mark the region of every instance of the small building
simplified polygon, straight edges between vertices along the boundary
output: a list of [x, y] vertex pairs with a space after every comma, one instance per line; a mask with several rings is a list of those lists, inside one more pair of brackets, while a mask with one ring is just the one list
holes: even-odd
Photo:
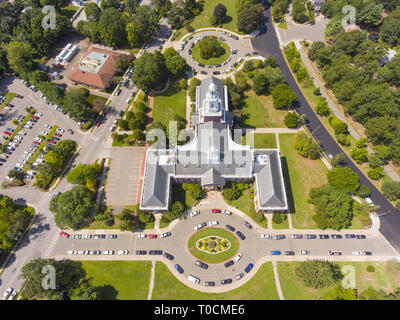
[[311, 0], [311, 2], [315, 11], [318, 12], [321, 10], [322, 6], [326, 1], [327, 0]]
[[196, 109], [191, 116], [191, 122], [194, 128], [194, 138], [184, 145], [176, 146], [172, 149], [152, 148], [147, 149], [140, 203], [140, 209], [152, 212], [167, 211], [170, 204], [172, 183], [198, 183], [206, 190], [222, 190], [228, 182], [244, 182], [255, 181], [254, 202], [256, 211], [280, 212], [287, 211], [288, 207], [280, 157], [279, 149], [251, 149], [249, 145], [244, 146], [234, 141], [232, 135], [233, 116], [229, 108], [227, 86], [223, 85], [221, 80], [214, 77], [210, 77], [203, 80], [200, 86], [196, 87]]
[[85, 57], [80, 60], [67, 77], [76, 84], [79, 84], [94, 88], [103, 90], [109, 87], [112, 79], [117, 70], [116, 62], [120, 54], [115, 52], [101, 49], [91, 46], [86, 53]]

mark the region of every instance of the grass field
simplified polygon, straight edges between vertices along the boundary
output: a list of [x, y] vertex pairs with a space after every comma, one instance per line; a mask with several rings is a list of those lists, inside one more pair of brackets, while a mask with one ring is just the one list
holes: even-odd
[[293, 226], [296, 228], [318, 228], [312, 217], [315, 213], [314, 206], [308, 202], [309, 192], [311, 188], [318, 187], [327, 183], [327, 174], [328, 170], [321, 160], [313, 160], [304, 158], [297, 154], [294, 148], [295, 134], [279, 134], [280, 145], [280, 149], [282, 156], [282, 164], [285, 180], [286, 191], [290, 209], [290, 213], [294, 213], [292, 216]]
[[147, 299], [150, 278], [151, 262], [145, 261], [83, 261], [82, 264], [87, 273], [87, 277], [91, 280], [91, 285], [101, 286], [105, 286], [106, 296], [107, 301], [116, 299], [121, 300], [143, 300]]
[[155, 272], [155, 283], [152, 296], [152, 300], [163, 300], [167, 299], [178, 300], [209, 300], [213, 299], [220, 300], [278, 300], [279, 298], [276, 291], [271, 263], [267, 263], [261, 266], [256, 275], [241, 287], [225, 293], [219, 293], [215, 294], [199, 292], [188, 287], [177, 280], [163, 263], [157, 261]]
[[[393, 292], [400, 287], [400, 268], [398, 263], [386, 262], [335, 262], [343, 268], [345, 266], [353, 266], [355, 271], [355, 286], [359, 294], [363, 290], [371, 286], [376, 289], [381, 289], [388, 293]], [[301, 280], [297, 279], [295, 272], [295, 269], [299, 262], [278, 262], [278, 271], [281, 285], [285, 299], [292, 300], [314, 300], [320, 297], [324, 298], [330, 290], [329, 288], [318, 290], [305, 287]], [[373, 266], [376, 270], [373, 272], [367, 272], [367, 266]]]
[[[189, 251], [193, 256], [202, 261], [210, 263], [219, 263], [227, 260], [237, 253], [239, 247], [239, 243], [237, 238], [231, 232], [221, 228], [212, 227], [208, 227], [197, 232], [193, 234], [190, 238], [188, 242]], [[230, 248], [225, 251], [215, 254], [209, 253], [198, 249], [196, 245], [197, 241], [201, 239], [210, 236], [217, 236], [227, 240], [230, 242]]]
[[202, 63], [205, 65], [212, 65], [221, 64], [227, 60], [229, 58], [230, 54], [230, 48], [227, 44], [222, 41], [218, 40], [220, 44], [224, 49], [223, 53], [221, 56], [207, 59], [203, 59], [201, 56], [200, 47], [200, 43], [201, 41], [194, 46], [192, 50], [192, 56], [197, 62]]
[[275, 133], [250, 133], [243, 137], [242, 142], [243, 145], [246, 145], [248, 140], [248, 135], [254, 135], [254, 148], [266, 149], [273, 148], [277, 148], [277, 144], [276, 137]]
[[14, 97], [17, 94], [13, 92], [9, 92], [5, 94], [6, 100], [1, 104], [0, 105], [0, 110], [1, 110], [5, 107], [6, 107], [7, 104], [11, 102], [11, 101]]
[[284, 118], [287, 113], [287, 110], [278, 110], [274, 108], [271, 96], [257, 96], [254, 91], [246, 91], [244, 100], [245, 104], [242, 110], [245, 112], [245, 116], [241, 124], [244, 127], [256, 128], [271, 127], [275, 128], [278, 127], [286, 127], [284, 124]]
[[[195, 29], [210, 27], [212, 27], [210, 20], [210, 16], [212, 16], [214, 9], [217, 4], [222, 3], [227, 9], [225, 23], [223, 24], [223, 28], [239, 33], [236, 26], [237, 22], [237, 13], [235, 7], [236, 1], [230, 0], [201, 0], [202, 6], [202, 10], [199, 15], [195, 17], [191, 23], [191, 26]], [[182, 27], [179, 31], [183, 34], [187, 33], [186, 29]]]
[[178, 83], [174, 83], [170, 85], [167, 91], [159, 95], [155, 96], [152, 115], [153, 118], [153, 122], [159, 122], [163, 123], [167, 128], [169, 123], [176, 114], [186, 119], [186, 90], [181, 90]]

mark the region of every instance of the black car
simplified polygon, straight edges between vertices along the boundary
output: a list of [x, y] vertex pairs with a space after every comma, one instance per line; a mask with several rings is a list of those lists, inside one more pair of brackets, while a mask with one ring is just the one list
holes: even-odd
[[366, 236], [364, 235], [357, 235], [357, 239], [366, 239]]
[[306, 234], [305, 237], [305, 239], [316, 239], [316, 235], [312, 234]]
[[235, 228], [229, 225], [226, 225], [226, 228], [231, 231], [234, 232], [235, 230]]
[[2, 158], [0, 158], [1, 163], [2, 162], [6, 162], [6, 159]]
[[285, 251], [285, 255], [295, 255], [295, 252], [293, 251]]
[[231, 261], [226, 261], [228, 262], [224, 263], [224, 265], [226, 268], [231, 266], [235, 263], [234, 262], [233, 260], [229, 260]]
[[147, 253], [147, 251], [145, 250], [137, 250], [136, 253], [138, 255], [146, 255]]
[[334, 239], [342, 239], [342, 235], [333, 234], [332, 236], [331, 234], [331, 238]]
[[221, 284], [223, 285], [232, 283], [232, 279], [223, 279], [225, 280], [221, 280]]
[[175, 257], [170, 254], [165, 252], [163, 255], [165, 257], [170, 260], [173, 260], [174, 258]]
[[329, 235], [319, 235], [319, 238], [322, 239], [329, 239]]
[[349, 238], [352, 239], [357, 237], [353, 234], [346, 234], [345, 237], [349, 239]]
[[274, 239], [275, 237], [275, 240], [278, 240], [285, 239], [285, 235], [275, 235]]
[[179, 264], [175, 264], [174, 266], [177, 271], [178, 271], [181, 275], [184, 271]]
[[124, 113], [124, 111], [122, 110], [119, 111], [119, 115], [121, 118]]
[[217, 75], [220, 74], [220, 71], [213, 71], [213, 75]]
[[200, 66], [198, 67], [205, 67], [205, 65], [201, 63], [197, 64]]
[[161, 255], [162, 254], [162, 250], [150, 250], [149, 253], [151, 255]]
[[195, 263], [195, 265], [204, 269], [208, 269], [208, 265], [198, 260], [196, 260]]
[[236, 232], [237, 235], [241, 240], [245, 240], [246, 238], [239, 230], [237, 231]]
[[364, 251], [364, 254], [367, 255], [372, 255], [372, 252], [370, 251]]
[[206, 75], [207, 75], [207, 72], [203, 70], [201, 70], [200, 73]]
[[208, 286], [215, 286], [215, 282], [211, 281], [207, 281], [203, 283], [205, 284], [203, 285]]
[[215, 67], [221, 67], [221, 64], [216, 64]]
[[247, 228], [252, 229], [253, 227], [251, 224], [246, 221], [245, 223], [244, 223]]
[[50, 139], [59, 141], [61, 139], [58, 137], [54, 136]]

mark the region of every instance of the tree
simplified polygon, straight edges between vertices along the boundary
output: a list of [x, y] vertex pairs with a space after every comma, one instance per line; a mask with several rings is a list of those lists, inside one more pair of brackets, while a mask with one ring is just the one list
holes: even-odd
[[382, 191], [385, 197], [392, 201], [396, 201], [396, 200], [400, 199], [400, 182], [390, 181], [385, 181], [382, 185]]
[[258, 30], [260, 27], [261, 15], [261, 11], [259, 7], [255, 5], [251, 4], [249, 4], [240, 11], [239, 10], [237, 24], [238, 30], [242, 32], [247, 34], [253, 32], [251, 31]]
[[302, 132], [301, 132], [296, 135], [295, 144], [295, 148], [300, 155], [307, 158], [315, 159], [319, 159], [320, 155], [320, 148], [318, 144], [314, 142], [312, 138], [309, 138], [306, 133]]
[[185, 19], [184, 15], [184, 11], [182, 3], [182, 1], [175, 1], [172, 5], [170, 10], [168, 14], [168, 23], [175, 29], [179, 29], [183, 26]]
[[331, 112], [326, 100], [327, 99], [321, 99], [316, 106], [315, 109], [318, 114], [322, 116], [329, 116], [330, 112]]
[[121, 13], [117, 9], [111, 8], [106, 8], [102, 13], [100, 17], [99, 24], [99, 29], [102, 41], [107, 45], [113, 47], [122, 45], [126, 40], [126, 28], [125, 23], [121, 16]]
[[328, 180], [329, 184], [336, 188], [347, 191], [353, 193], [358, 189], [360, 185], [358, 175], [348, 167], [339, 167], [333, 169], [328, 172]]
[[[20, 278], [24, 280], [24, 283], [20, 294], [22, 299], [45, 299], [54, 300], [65, 299], [74, 289], [78, 287], [86, 275], [86, 273], [80, 262], [68, 260], [61, 260], [57, 261], [53, 259], [46, 259], [39, 258], [32, 260], [23, 266], [21, 271]], [[55, 289], [48, 288], [42, 285], [43, 277], [42, 271], [46, 266], [50, 266], [54, 267], [55, 273]]]
[[307, 8], [304, 2], [299, 0], [294, 0], [293, 3], [292, 11], [291, 15], [296, 23], [304, 23], [310, 20], [309, 19]]
[[254, 73], [253, 82], [253, 88], [256, 94], [259, 95], [265, 94], [268, 93], [268, 81], [266, 76], [265, 73], [259, 71]]
[[164, 215], [164, 216], [168, 221], [172, 221], [176, 219], [181, 217], [183, 213], [184, 209], [184, 207], [182, 203], [178, 201], [177, 201], [173, 203], [169, 211], [167, 211]]
[[344, 159], [345, 155], [344, 153], [340, 153], [335, 155], [334, 155], [332, 159], [331, 158], [331, 163], [333, 167], [337, 167], [341, 165], [342, 164], [343, 164]]
[[369, 157], [369, 156], [368, 152], [366, 148], [361, 148], [355, 147], [357, 148], [353, 148], [351, 152], [351, 156], [356, 162], [361, 164], [368, 161]]
[[377, 168], [373, 168], [368, 171], [368, 175], [371, 179], [376, 180], [377, 180], [381, 179], [384, 175], [384, 168], [382, 167], [375, 167]]
[[126, 6], [126, 11], [131, 15], [135, 14], [137, 9], [139, 6], [139, 1], [137, 0], [125, 0]]
[[56, 225], [60, 228], [77, 228], [85, 219], [89, 219], [93, 214], [95, 206], [94, 196], [92, 192], [84, 186], [80, 185], [74, 187], [70, 190], [63, 193], [60, 193], [51, 199], [49, 207], [50, 211], [55, 213], [54, 217]]
[[340, 285], [334, 289], [327, 295], [326, 299], [331, 300], [356, 300], [357, 298], [357, 290], [355, 289], [349, 288], [345, 289]]
[[136, 36], [139, 40], [139, 43], [142, 44], [150, 40], [158, 22], [158, 18], [154, 10], [150, 8], [150, 7], [146, 5], [141, 5], [137, 10], [135, 14], [132, 18], [132, 22], [131, 24]]
[[167, 70], [164, 56], [158, 51], [153, 52], [155, 53], [147, 53], [142, 54], [139, 58], [135, 60], [134, 69], [133, 73], [132, 78], [136, 86], [141, 89], [147, 92], [159, 86], [161, 86], [165, 83], [167, 76]]
[[33, 70], [34, 65], [33, 61], [34, 55], [34, 50], [27, 43], [19, 42], [9, 42], [8, 48], [7, 59], [11, 69], [12, 69], [20, 75], [22, 76], [26, 75]]
[[208, 59], [221, 56], [221, 55], [225, 53], [225, 50], [215, 36], [209, 36], [204, 39], [198, 43], [199, 48], [201, 57], [204, 59]]
[[123, 231], [131, 231], [136, 228], [136, 225], [134, 217], [132, 214], [132, 211], [126, 208], [125, 207], [122, 211], [120, 218], [119, 216], [120, 223], [120, 230]]
[[185, 71], [186, 67], [186, 60], [182, 57], [180, 55], [176, 55], [167, 59], [166, 60], [166, 66], [168, 70], [172, 75], [174, 77], [178, 77], [181, 73]]
[[200, 85], [201, 83], [201, 81], [197, 78], [192, 78], [192, 80], [190, 82], [188, 90], [188, 94], [190, 98], [190, 99], [193, 103], [196, 99], [196, 87]]
[[388, 16], [390, 17], [385, 18], [383, 22], [382, 26], [380, 30], [380, 36], [383, 41], [390, 44], [394, 45], [399, 43], [400, 39], [400, 21], [398, 17], [392, 16]]
[[298, 267], [296, 267], [296, 274], [300, 280], [302, 280], [306, 286], [314, 289], [318, 289], [337, 285], [343, 277], [338, 264], [333, 263], [329, 261], [321, 260], [307, 260], [300, 263]]
[[373, 27], [377, 27], [380, 24], [381, 20], [381, 15], [383, 8], [383, 6], [379, 4], [373, 3], [372, 3], [362, 9], [359, 13], [357, 19], [359, 22], [365, 25]]
[[288, 112], [284, 119], [284, 124], [289, 128], [295, 128], [297, 127], [300, 120], [300, 118], [296, 112]]
[[296, 96], [291, 87], [283, 83], [281, 83], [276, 86], [272, 91], [272, 95], [274, 107], [277, 109], [284, 109], [291, 108], [293, 103], [296, 98]]
[[100, 174], [101, 166], [98, 164], [89, 165], [87, 164], [79, 164], [69, 172], [67, 176], [67, 181], [72, 184], [77, 184], [86, 185], [88, 181], [92, 180], [90, 179], [95, 179], [98, 174]]
[[85, 13], [87, 21], [94, 22], [99, 22], [100, 17], [101, 13], [101, 10], [96, 3], [92, 2], [89, 2], [84, 8]]
[[267, 80], [268, 86], [268, 90], [270, 91], [275, 88], [278, 84], [283, 83], [284, 83], [285, 79], [285, 77], [280, 68], [267, 65], [265, 68], [265, 73], [264, 73]]
[[239, 190], [236, 184], [233, 183], [228, 186], [225, 186], [222, 192], [223, 196], [225, 201], [228, 202], [238, 199], [241, 196], [242, 192], [243, 191]]
[[227, 11], [227, 8], [222, 4], [220, 3], [216, 5], [213, 12], [213, 17], [214, 15], [219, 23], [223, 23], [225, 19]]

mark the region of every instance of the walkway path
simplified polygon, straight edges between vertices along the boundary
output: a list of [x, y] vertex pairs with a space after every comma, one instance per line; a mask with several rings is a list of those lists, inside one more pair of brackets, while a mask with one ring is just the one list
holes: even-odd
[[278, 295], [279, 295], [280, 300], [284, 300], [284, 298], [282, 290], [280, 283], [279, 276], [277, 268], [277, 262], [275, 261], [272, 262], [274, 277], [275, 283]]
[[156, 265], [156, 261], [154, 260], [152, 261], [151, 270], [151, 276], [150, 280], [149, 289], [147, 300], [151, 300], [153, 288], [154, 288], [155, 269]]
[[249, 129], [245, 129], [247, 133], [253, 131], [256, 133], [295, 133], [305, 130], [301, 127], [299, 128], [294, 129], [286, 128], [261, 128]]

